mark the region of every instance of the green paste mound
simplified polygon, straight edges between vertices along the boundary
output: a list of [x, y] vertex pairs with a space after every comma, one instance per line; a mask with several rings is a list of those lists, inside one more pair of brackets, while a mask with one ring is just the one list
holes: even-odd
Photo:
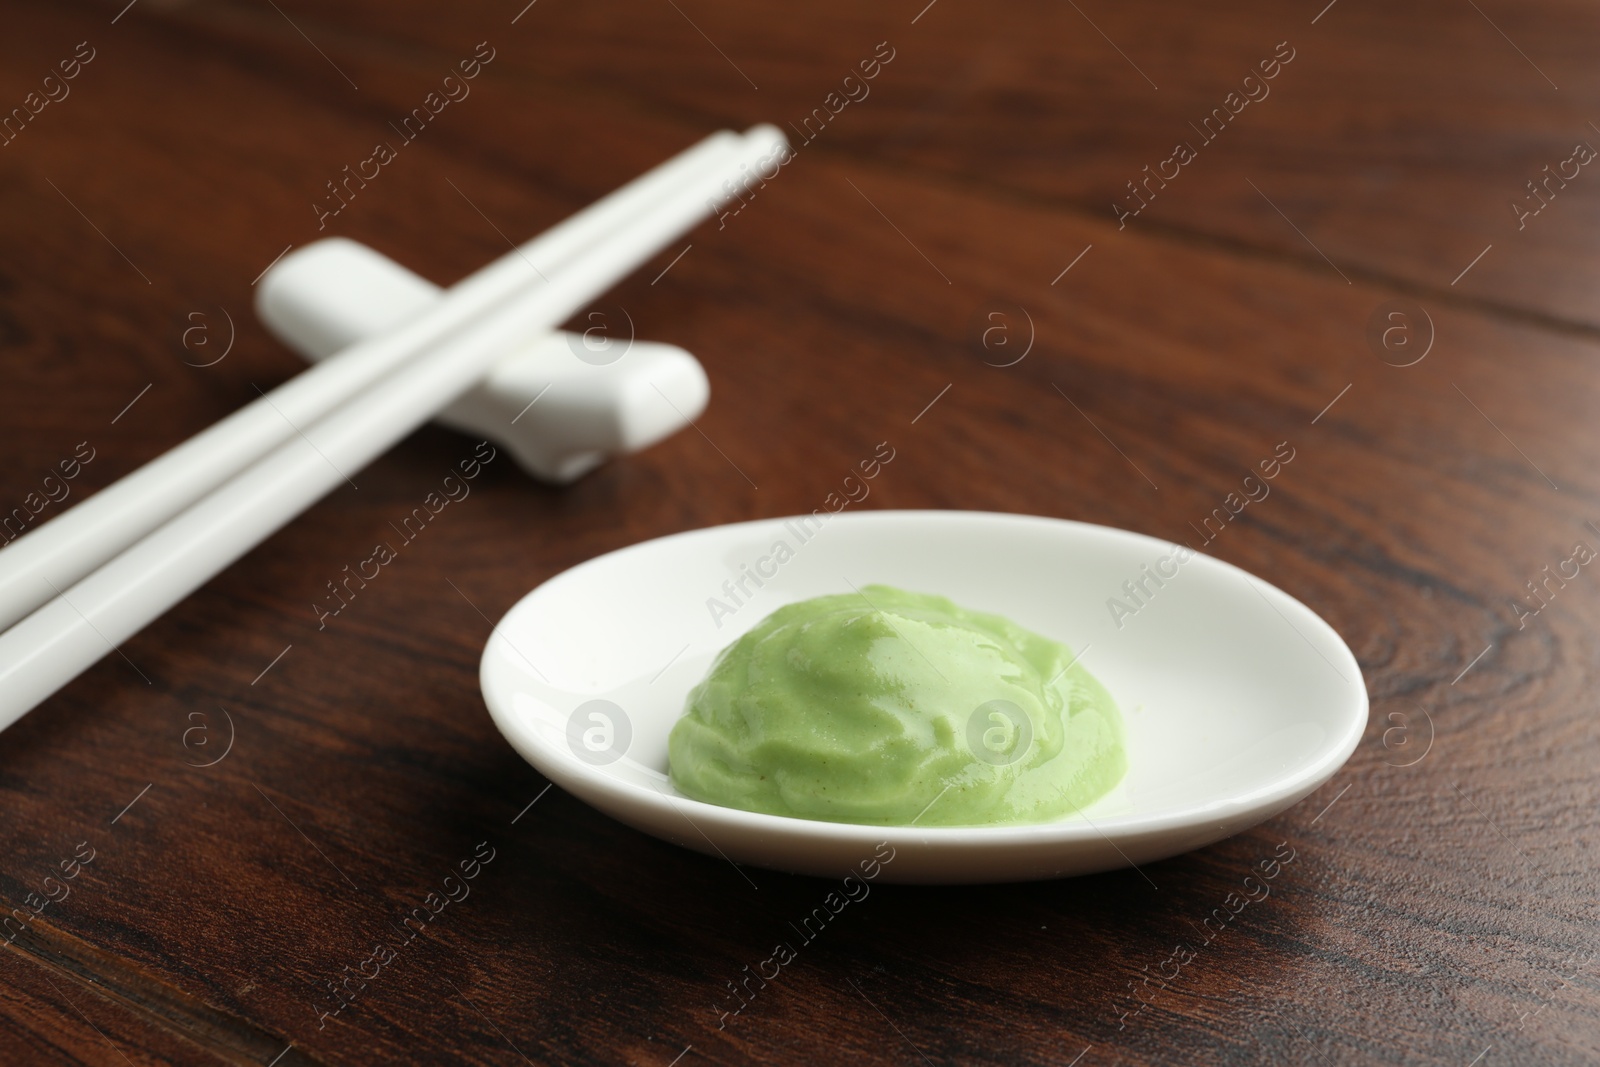
[[1108, 791], [1126, 772], [1121, 716], [1108, 692], [1060, 645], [1001, 616], [964, 610], [945, 598], [873, 584], [853, 593], [819, 597], [780, 608], [720, 653], [706, 678], [692, 690], [669, 739], [670, 774], [676, 789], [695, 799], [755, 812], [838, 822], [920, 826], [1042, 822], [1071, 814]]

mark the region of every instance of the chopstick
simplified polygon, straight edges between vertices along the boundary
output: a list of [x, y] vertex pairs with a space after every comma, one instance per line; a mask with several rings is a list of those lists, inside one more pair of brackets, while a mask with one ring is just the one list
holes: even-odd
[[773, 127], [758, 127], [743, 136], [724, 161], [680, 181], [627, 225], [573, 256], [535, 290], [502, 301], [490, 311], [296, 435], [0, 635], [0, 730], [7, 726], [322, 497], [470, 387], [517, 339], [555, 327], [730, 197], [783, 140]]
[[[646, 211], [681, 183], [735, 158], [744, 139], [730, 131], [717, 132], [451, 287], [436, 306], [392, 332], [355, 345], [305, 371], [97, 493], [0, 549], [0, 630], [12, 625], [221, 484], [419, 353], [455, 333], [513, 295], [539, 285], [567, 261]], [[738, 177], [736, 169], [722, 176]]]

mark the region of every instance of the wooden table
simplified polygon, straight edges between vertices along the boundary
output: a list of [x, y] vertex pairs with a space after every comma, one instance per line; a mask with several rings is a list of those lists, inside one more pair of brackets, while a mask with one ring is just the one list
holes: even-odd
[[[500, 462], [320, 631], [311, 603], [473, 448], [468, 437], [425, 428], [9, 730], [0, 745], [0, 898], [34, 916], [0, 960], [4, 1063], [1187, 1064], [1588, 1064], [1600, 1059], [1600, 941], [1594, 896], [1600, 578], [1574, 559], [1600, 549], [1600, 174], [1586, 165], [1600, 141], [1599, 9], [1573, 0], [1241, 3], [819, 3], [757, 9], [725, 0], [441, 4], [407, 0], [12, 3], [4, 8], [0, 107], [24, 107], [0, 146], [3, 508], [24, 505], [65, 462], [76, 474], [39, 522], [294, 374], [300, 364], [256, 323], [251, 282], [284, 250], [332, 233], [363, 240], [440, 283], [456, 278], [715, 128], [778, 121], [799, 153], [740, 213], [704, 225], [612, 293], [647, 337], [685, 345], [708, 367], [715, 398], [694, 430], [557, 491]], [[714, 523], [812, 510], [882, 440], [898, 451], [862, 507], [987, 509], [1070, 517], [1179, 539], [1281, 441], [1297, 450], [1293, 466], [1208, 549], [1280, 586], [1324, 615], [1358, 652], [1373, 705], [1368, 733], [1347, 767], [1303, 804], [1232, 840], [1136, 872], [982, 889], [877, 886], [737, 1016], [718, 1022], [728, 989], [826, 890], [821, 881], [729, 866], [637, 834], [547, 785], [492, 728], [475, 681], [489, 621], [558, 570], [637, 540]], [[481, 45], [493, 59], [319, 230], [316, 203]], [[382, 933], [476, 855], [473, 883], [368, 983], [355, 978]], [[1280, 848], [1295, 859], [1169, 982], [1173, 950]]]

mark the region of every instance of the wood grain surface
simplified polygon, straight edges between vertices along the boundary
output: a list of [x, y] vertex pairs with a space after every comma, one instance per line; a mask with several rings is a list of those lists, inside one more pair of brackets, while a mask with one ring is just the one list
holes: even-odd
[[[1600, 578], [1584, 569], [1536, 601], [1528, 590], [1583, 544], [1600, 551], [1600, 170], [1569, 159], [1600, 144], [1599, 8], [1570, 0], [1240, 3], [818, 3], [304, 0], [66, 4], [10, 0], [0, 7], [0, 114], [19, 106], [87, 42], [69, 93], [14, 126], [0, 150], [0, 508], [19, 506], [63, 460], [90, 453], [53, 515], [294, 374], [301, 364], [255, 321], [252, 282], [283, 250], [334, 233], [366, 242], [439, 283], [455, 279], [597, 197], [715, 128], [771, 120], [790, 129], [799, 154], [741, 213], [707, 223], [603, 299], [627, 307], [642, 337], [685, 345], [707, 366], [714, 398], [699, 427], [557, 490], [531, 482], [504, 457], [324, 629], [310, 605], [474, 445], [438, 427], [420, 431], [0, 736], [0, 903], [36, 915], [0, 958], [0, 1060], [8, 1064], [1408, 1064], [1453, 1067], [1600, 1062], [1600, 929], [1595, 898]], [[980, 509], [1064, 516], [1178, 539], [1282, 440], [1296, 460], [1208, 550], [1278, 585], [1324, 615], [1358, 653], [1373, 706], [1366, 737], [1346, 768], [1303, 804], [1234, 839], [1145, 869], [1047, 883], [969, 888], [874, 887], [734, 1017], [727, 989], [828, 892], [827, 882], [731, 866], [636, 834], [552, 788], [493, 729], [476, 684], [489, 621], [557, 571], [634, 541], [706, 525], [810, 510], [882, 439], [898, 450], [863, 507]], [[474, 84], [319, 232], [313, 203], [482, 41], [495, 53]], [[479, 857], [479, 876], [335, 1016], [331, 992], [460, 861]], [[1264, 859], [1290, 854], [1272, 885], [1167, 981], [1172, 955]], [[1179, 141], [1195, 155], [1131, 217], [1114, 210]], [[978, 325], [998, 321], [1033, 349], [1004, 368]], [[1370, 325], [1404, 300], [1407, 349], [1372, 342]], [[843, 82], [863, 61], [893, 53], [862, 91]], [[1209, 142], [1192, 126], [1221, 106], [1230, 122]], [[1268, 82], [1243, 80], [1283, 49], [1293, 53]]]

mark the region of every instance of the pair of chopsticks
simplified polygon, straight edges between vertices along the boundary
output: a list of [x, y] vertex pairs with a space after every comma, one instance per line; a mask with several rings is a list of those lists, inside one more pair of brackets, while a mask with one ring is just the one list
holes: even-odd
[[356, 344], [299, 375], [0, 550], [0, 629], [0, 700], [0, 730], [5, 728], [463, 394], [517, 344], [553, 329], [743, 189], [764, 164], [787, 151], [782, 132], [760, 125], [741, 135], [722, 130], [448, 289], [438, 305], [386, 335]]

